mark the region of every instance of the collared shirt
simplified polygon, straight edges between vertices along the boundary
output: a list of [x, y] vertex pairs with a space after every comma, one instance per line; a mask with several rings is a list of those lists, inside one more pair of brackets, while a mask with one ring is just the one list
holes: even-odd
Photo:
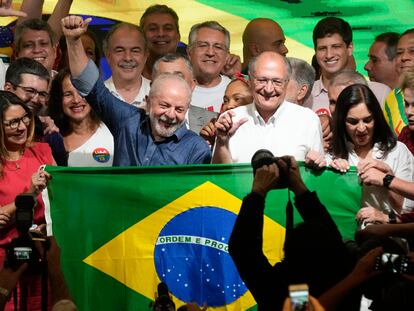
[[232, 122], [237, 122], [243, 118], [247, 118], [247, 122], [241, 125], [234, 135], [230, 138], [229, 147], [233, 163], [239, 163], [250, 162], [253, 155], [258, 149], [267, 149], [277, 156], [289, 155], [294, 156], [296, 160], [303, 161], [306, 155], [309, 151], [314, 150], [324, 154], [323, 148], [321, 127], [319, 119], [316, 114], [309, 109], [286, 101], [284, 101], [269, 120], [265, 122], [258, 112], [254, 104], [238, 107], [232, 110], [236, 114]]
[[89, 102], [110, 130], [114, 138], [115, 147], [114, 158], [114, 166], [164, 165], [183, 164], [190, 164], [209, 163], [211, 159], [211, 154], [210, 149], [204, 140], [193, 132], [189, 130], [183, 125], [172, 136], [161, 141], [154, 141], [151, 132], [150, 121], [144, 110], [137, 108], [118, 99], [106, 88], [102, 80], [98, 78], [99, 74], [95, 64], [90, 60], [87, 66], [79, 77], [74, 77], [72, 80], [74, 85], [78, 90], [82, 96], [86, 96], [87, 101]]
[[[130, 104], [137, 107], [143, 108], [143, 105], [145, 105], [145, 97], [149, 94], [151, 82], [150, 80], [142, 76], [141, 75], [142, 80], [141, 85], [139, 92], [135, 98]], [[106, 87], [110, 90], [112, 94], [122, 101], [127, 102], [117, 90], [114, 84], [112, 76], [111, 77], [107, 79], [104, 83]]]
[[[317, 115], [324, 114], [330, 115], [329, 104], [328, 90], [323, 84], [322, 79], [316, 80], [313, 86], [311, 95], [306, 102], [304, 106], [311, 108]], [[389, 87], [384, 84], [372, 81], [368, 81], [368, 85], [376, 97], [382, 108], [386, 98], [391, 91]]]

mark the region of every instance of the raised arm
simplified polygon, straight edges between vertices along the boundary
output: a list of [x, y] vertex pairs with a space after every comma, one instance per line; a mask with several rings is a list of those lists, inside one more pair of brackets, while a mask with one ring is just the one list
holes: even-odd
[[68, 55], [69, 62], [71, 74], [75, 77], [79, 76], [86, 67], [89, 59], [85, 53], [81, 39], [81, 35], [87, 31], [88, 25], [91, 20], [91, 18], [84, 20], [79, 16], [68, 16], [61, 20], [62, 31], [66, 38]]
[[[67, 16], [69, 13], [73, 0], [58, 0], [51, 15], [48, 20], [48, 23], [54, 31], [56, 35], [55, 42], [57, 42], [62, 35], [62, 29], [60, 25], [61, 19]], [[21, 7], [21, 11], [26, 13], [26, 16], [20, 17], [17, 21], [17, 26], [23, 22], [28, 19], [37, 18], [41, 19], [44, 0], [23, 0]]]
[[27, 16], [25, 12], [23, 11], [14, 10], [12, 7], [12, 0], [0, 0], [0, 16], [14, 16], [23, 17]]

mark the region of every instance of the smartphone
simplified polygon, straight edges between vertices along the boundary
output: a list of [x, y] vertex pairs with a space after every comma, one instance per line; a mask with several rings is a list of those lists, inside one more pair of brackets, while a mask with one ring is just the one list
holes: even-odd
[[292, 311], [305, 311], [309, 310], [309, 294], [308, 285], [306, 284], [295, 284], [289, 286], [289, 294], [291, 299], [292, 305]]

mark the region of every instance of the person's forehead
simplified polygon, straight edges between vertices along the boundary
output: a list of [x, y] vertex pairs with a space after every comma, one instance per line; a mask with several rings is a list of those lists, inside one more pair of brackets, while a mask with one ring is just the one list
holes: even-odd
[[170, 14], [166, 13], [155, 13], [148, 15], [144, 20], [143, 27], [144, 25], [144, 28], [151, 24], [161, 25], [170, 24], [174, 25], [177, 29], [178, 28], [175, 19]]
[[167, 73], [180, 72], [184, 74], [188, 73], [190, 75], [190, 71], [182, 59], [178, 59], [171, 62], [166, 62], [162, 61], [159, 63], [158, 72], [159, 74], [163, 73]]
[[369, 53], [374, 55], [377, 56], [382, 56], [386, 55], [385, 53], [386, 47], [387, 47], [385, 42], [380, 41], [376, 41], [371, 45]]
[[287, 72], [286, 71], [286, 66], [282, 58], [280, 58], [273, 56], [262, 56], [264, 57], [259, 57], [256, 62], [255, 69], [255, 74], [258, 75], [264, 74], [272, 78], [277, 78], [277, 77], [281, 78], [286, 76]]
[[318, 38], [316, 44], [317, 42], [317, 47], [323, 45], [343, 44], [345, 44], [345, 42], [340, 34], [336, 33], [332, 33], [334, 34], [329, 34], [322, 38]]
[[408, 33], [400, 38], [398, 42], [397, 48], [402, 48], [408, 46], [413, 46], [414, 44], [414, 33]]
[[23, 44], [23, 42], [39, 40], [46, 40], [51, 42], [51, 39], [48, 32], [45, 30], [40, 30], [26, 29], [28, 30], [24, 31], [21, 37], [21, 41]]
[[236, 92], [249, 92], [249, 89], [247, 84], [239, 80], [235, 80], [228, 85], [225, 92], [226, 95], [230, 95]]
[[215, 29], [204, 27], [203, 27], [199, 29], [198, 30], [196, 34], [196, 39], [199, 41], [212, 41], [220, 43], [225, 43], [225, 34], [220, 31]]
[[4, 112], [4, 119], [11, 119], [21, 117], [26, 114], [26, 110], [20, 105], [10, 105]]
[[266, 32], [268, 36], [273, 38], [273, 41], [276, 41], [284, 38], [285, 37], [282, 29], [278, 24], [274, 23], [270, 24]]
[[23, 73], [25, 74], [21, 74], [20, 79], [21, 80], [20, 84], [25, 87], [31, 87], [35, 88], [39, 91], [47, 90], [48, 88], [48, 82], [40, 77], [36, 75], [27, 73]]
[[125, 26], [117, 29], [115, 31], [110, 38], [108, 43], [112, 46], [117, 45], [123, 45], [123, 44], [127, 45], [144, 46], [145, 39], [144, 38], [142, 33], [138, 30], [134, 28]]

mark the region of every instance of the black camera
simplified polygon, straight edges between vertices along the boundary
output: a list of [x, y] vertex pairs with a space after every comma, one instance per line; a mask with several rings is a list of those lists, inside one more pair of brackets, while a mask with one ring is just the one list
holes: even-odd
[[[278, 162], [279, 160], [283, 160], [289, 168], [290, 166], [290, 160], [283, 157], [275, 157], [269, 150], [265, 149], [261, 149], [257, 151], [256, 151], [252, 158], [251, 163], [253, 170], [253, 174], [255, 175], [256, 174], [256, 170], [265, 165], [270, 165], [274, 163], [278, 166]], [[279, 176], [279, 181], [276, 187], [277, 188], [284, 188], [288, 187], [288, 179], [284, 171], [280, 170], [279, 169], [280, 178]]]
[[408, 256], [400, 254], [384, 253], [376, 258], [375, 270], [393, 274], [407, 274], [414, 275], [414, 265], [410, 262], [410, 258]]
[[34, 208], [37, 202], [35, 196], [31, 194], [21, 194], [16, 197], [15, 202], [16, 209], [15, 216], [15, 223], [18, 233], [18, 237], [14, 238], [7, 247], [6, 252], [7, 259], [5, 264], [15, 270], [23, 263], [26, 262], [30, 265], [26, 271], [30, 273], [36, 273], [40, 272], [43, 265], [40, 255], [35, 245], [31, 234], [29, 230], [33, 224], [33, 214]]
[[169, 290], [167, 284], [163, 282], [162, 282], [158, 284], [157, 289], [157, 296], [155, 301], [152, 305], [153, 310], [156, 311], [174, 311], [176, 310], [175, 305], [169, 293]]

